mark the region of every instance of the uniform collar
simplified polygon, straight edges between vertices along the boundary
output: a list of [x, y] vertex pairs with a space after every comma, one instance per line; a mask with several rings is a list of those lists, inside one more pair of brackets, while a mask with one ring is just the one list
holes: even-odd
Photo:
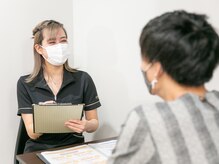
[[[42, 68], [37, 76], [35, 84], [35, 87], [39, 88], [48, 89], [48, 86], [45, 79], [44, 78], [43, 74], [43, 70]], [[63, 81], [61, 88], [62, 88], [69, 84], [70, 83], [74, 82], [76, 80], [72, 72], [70, 72], [65, 69], [64, 68]]]
[[69, 84], [70, 83], [77, 81], [76, 80], [75, 76], [74, 78], [74, 73], [70, 72], [65, 69], [64, 68], [63, 80], [62, 87], [60, 88], [62, 88]]

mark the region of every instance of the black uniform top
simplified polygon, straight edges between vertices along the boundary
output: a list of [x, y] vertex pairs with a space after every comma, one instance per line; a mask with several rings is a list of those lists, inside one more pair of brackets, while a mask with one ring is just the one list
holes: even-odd
[[[18, 114], [16, 115], [21, 115], [22, 113], [29, 114], [33, 113], [32, 104], [38, 104], [39, 102], [43, 102], [53, 100], [59, 103], [85, 104], [84, 110], [86, 111], [90, 110], [95, 109], [101, 106], [97, 93], [95, 85], [91, 77], [85, 72], [81, 71], [77, 71], [73, 73], [66, 70], [64, 70], [63, 81], [62, 85], [59, 91], [55, 97], [53, 93], [47, 84], [45, 80], [43, 75], [43, 71], [41, 70], [38, 76], [30, 83], [26, 83], [25, 80], [29, 75], [21, 76], [17, 83]], [[60, 133], [58, 134], [44, 134], [35, 140], [29, 139], [26, 144], [25, 151], [26, 152], [41, 150], [54, 147], [83, 142], [84, 138], [82, 134], [74, 133]]]

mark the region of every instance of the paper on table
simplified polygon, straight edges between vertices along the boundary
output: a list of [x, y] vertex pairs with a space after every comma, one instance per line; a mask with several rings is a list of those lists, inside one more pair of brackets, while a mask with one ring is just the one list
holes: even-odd
[[70, 119], [81, 119], [83, 108], [84, 104], [72, 105], [57, 104], [49, 105], [35, 105], [34, 103], [33, 108], [34, 112], [33, 116], [34, 128], [34, 132], [37, 133], [66, 133], [71, 132], [73, 131], [63, 125], [65, 124], [64, 123]]
[[107, 157], [106, 157], [91, 147], [87, 145], [81, 145], [83, 146], [79, 146], [71, 148], [61, 149], [63, 150], [51, 151], [42, 152], [38, 154], [37, 154], [45, 163], [58, 164], [68, 164], [66, 163], [73, 164], [105, 164], [107, 159]]
[[117, 140], [109, 140], [111, 141], [107, 141], [98, 143], [87, 144], [92, 147], [96, 150], [100, 152], [106, 156], [107, 157], [109, 157], [112, 153], [112, 152], [115, 147]]

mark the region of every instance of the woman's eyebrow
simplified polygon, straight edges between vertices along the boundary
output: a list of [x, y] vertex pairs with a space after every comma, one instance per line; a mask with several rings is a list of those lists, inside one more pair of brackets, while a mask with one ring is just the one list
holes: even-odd
[[54, 38], [48, 38], [47, 41], [55, 41], [57, 39], [53, 37]]
[[61, 38], [59, 39], [67, 38], [65, 35], [58, 38]]

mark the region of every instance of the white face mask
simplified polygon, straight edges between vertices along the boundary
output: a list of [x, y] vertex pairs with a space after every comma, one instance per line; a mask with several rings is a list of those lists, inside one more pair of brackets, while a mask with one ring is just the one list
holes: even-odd
[[68, 58], [70, 54], [68, 50], [68, 45], [67, 43], [63, 44], [60, 43], [55, 45], [45, 47], [41, 46], [46, 50], [48, 57], [49, 58], [46, 58], [43, 56], [46, 61], [47, 61], [51, 64], [57, 66], [63, 65], [66, 61]]

